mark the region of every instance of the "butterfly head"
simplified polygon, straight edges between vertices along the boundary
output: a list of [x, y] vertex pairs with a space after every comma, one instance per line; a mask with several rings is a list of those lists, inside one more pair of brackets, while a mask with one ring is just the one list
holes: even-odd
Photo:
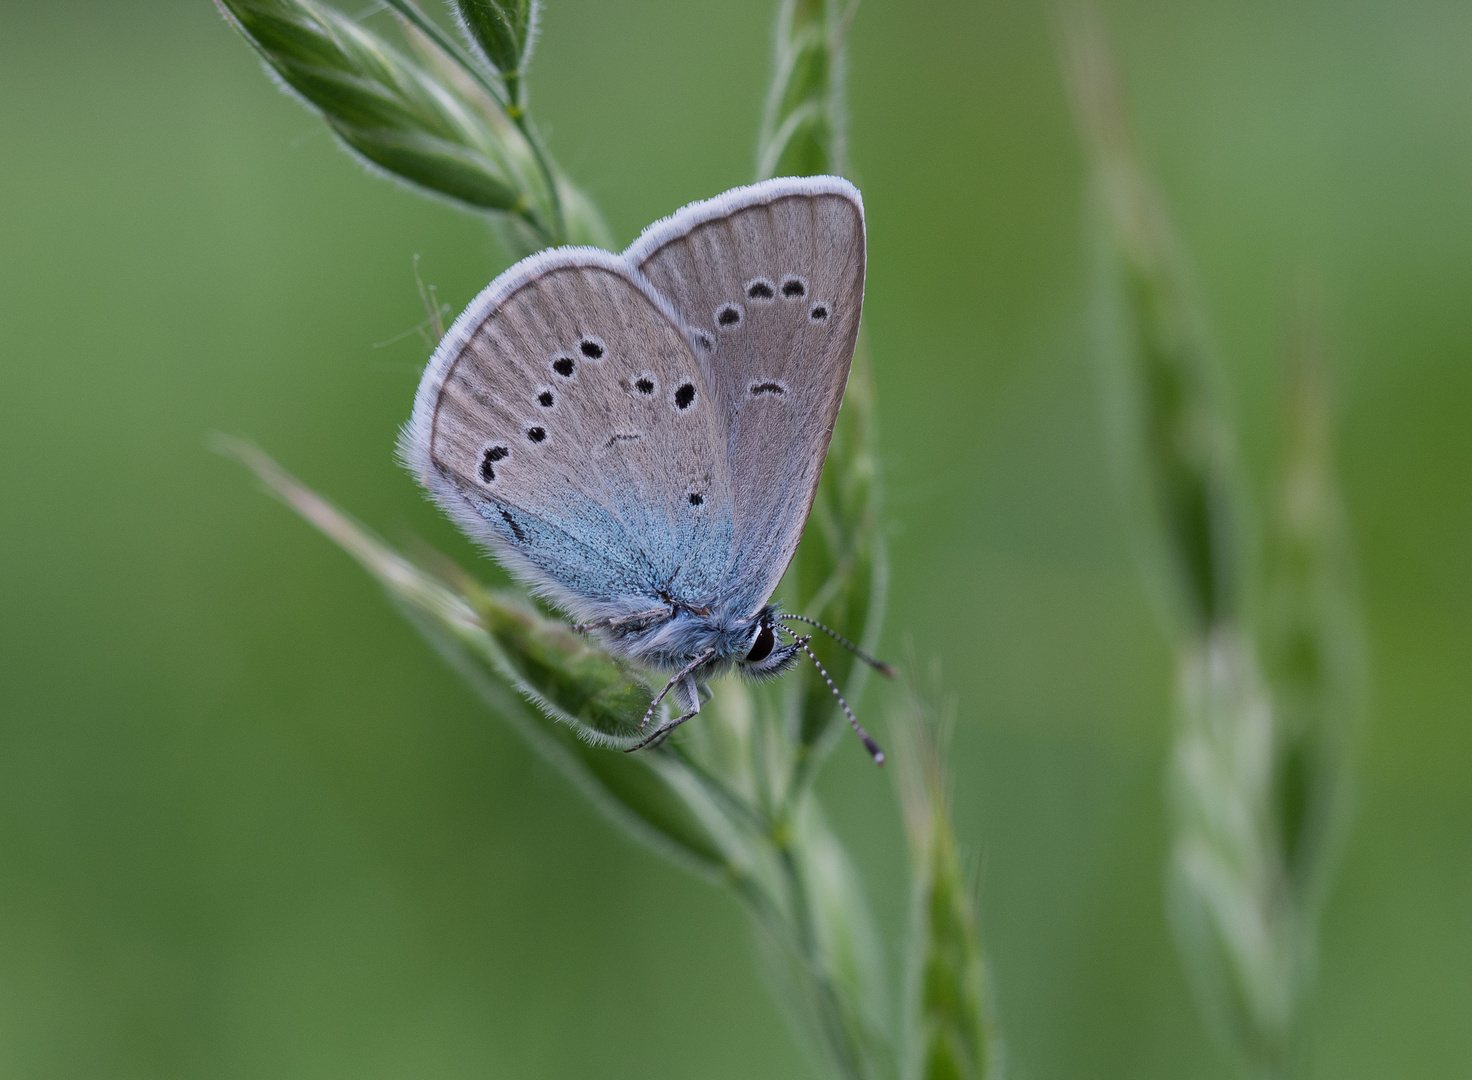
[[745, 653], [737, 655], [737, 670], [745, 677], [759, 681], [776, 677], [793, 665], [802, 653], [799, 639], [783, 645], [778, 638], [778, 630], [786, 630], [778, 623], [778, 612], [774, 606], [768, 604], [752, 619], [745, 645]]

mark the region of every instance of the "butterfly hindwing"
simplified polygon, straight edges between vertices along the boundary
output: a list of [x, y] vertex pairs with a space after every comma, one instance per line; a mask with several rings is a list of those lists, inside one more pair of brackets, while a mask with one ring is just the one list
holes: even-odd
[[560, 249], [523, 260], [489, 286], [447, 333], [426, 373], [403, 441], [404, 455], [438, 500], [472, 536], [484, 542], [514, 570], [581, 618], [599, 618], [648, 607], [662, 593], [679, 598], [711, 597], [728, 574], [732, 558], [732, 501], [723, 418], [682, 326], [664, 302], [621, 257], [594, 249]]
[[765, 603], [791, 560], [811, 506], [848, 376], [861, 314], [865, 265], [863, 205], [856, 189], [838, 177], [768, 180], [686, 208], [648, 229], [624, 255], [679, 312], [693, 333], [696, 354], [723, 415], [732, 488], [736, 559], [723, 596], [733, 613], [747, 614]]

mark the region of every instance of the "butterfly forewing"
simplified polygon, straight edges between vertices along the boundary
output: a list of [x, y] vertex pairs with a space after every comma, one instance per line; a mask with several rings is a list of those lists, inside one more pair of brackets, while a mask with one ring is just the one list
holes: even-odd
[[694, 205], [653, 226], [625, 253], [693, 330], [696, 352], [724, 418], [733, 497], [736, 559], [724, 590], [724, 601], [734, 614], [747, 614], [766, 603], [793, 554], [812, 503], [848, 375], [860, 319], [865, 265], [864, 211], [856, 188], [836, 178], [770, 181]]
[[590, 249], [567, 249], [528, 259], [488, 287], [448, 334], [425, 376], [405, 440], [406, 456], [452, 515], [517, 570], [581, 617], [597, 617], [643, 607], [662, 594], [699, 605], [715, 596], [732, 563], [732, 505], [723, 418], [686, 334], [661, 300], [620, 257]]

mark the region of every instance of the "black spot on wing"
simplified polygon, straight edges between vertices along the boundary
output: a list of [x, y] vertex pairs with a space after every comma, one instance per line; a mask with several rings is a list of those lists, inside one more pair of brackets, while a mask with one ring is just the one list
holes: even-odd
[[526, 543], [526, 535], [520, 526], [506, 509], [500, 509], [500, 514], [511, 530], [516, 540], [522, 543]]
[[493, 446], [484, 450], [481, 461], [479, 470], [482, 480], [487, 483], [494, 482], [496, 475], [493, 465], [508, 456], [510, 451], [506, 446]]

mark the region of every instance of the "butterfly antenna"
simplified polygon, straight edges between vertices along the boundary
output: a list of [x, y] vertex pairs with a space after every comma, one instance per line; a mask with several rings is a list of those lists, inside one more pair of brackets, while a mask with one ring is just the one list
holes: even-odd
[[828, 635], [841, 645], [849, 650], [860, 660], [887, 677], [894, 678], [897, 674], [896, 668], [872, 657], [846, 638], [821, 622], [805, 616], [793, 614], [784, 614], [779, 617], [784, 620], [791, 619], [802, 621], [814, 626]]
[[800, 637], [788, 631], [796, 643], [810, 658], [834, 695], [849, 721], [852, 728], [870, 754], [876, 765], [883, 765], [885, 758], [884, 752], [859, 722], [825, 668], [808, 646], [809, 637]]

